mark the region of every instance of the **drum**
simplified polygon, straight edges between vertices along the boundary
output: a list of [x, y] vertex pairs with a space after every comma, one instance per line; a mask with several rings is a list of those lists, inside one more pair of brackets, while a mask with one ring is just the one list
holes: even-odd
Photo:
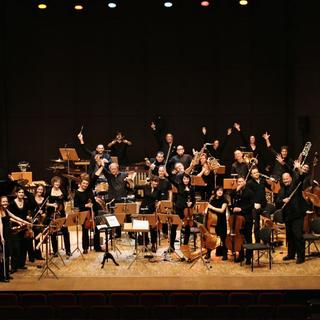
[[102, 182], [98, 183], [95, 187], [95, 192], [98, 194], [106, 194], [108, 191], [109, 186], [107, 182]]

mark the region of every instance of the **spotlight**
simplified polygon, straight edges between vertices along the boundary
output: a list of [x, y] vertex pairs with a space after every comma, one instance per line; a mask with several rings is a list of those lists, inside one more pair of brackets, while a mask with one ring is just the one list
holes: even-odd
[[201, 1], [201, 3], [200, 3], [202, 7], [207, 7], [211, 4], [210, 3], [209, 1]]
[[171, 1], [165, 1], [164, 4], [165, 7], [168, 8], [172, 7], [173, 6], [173, 2]]
[[81, 4], [75, 4], [74, 7], [75, 10], [80, 11], [84, 9], [84, 6]]
[[108, 3], [108, 7], [112, 9], [116, 8], [117, 7], [117, 3], [114, 1], [109, 1]]
[[47, 8], [47, 4], [43, 2], [39, 2], [38, 7], [39, 9], [43, 10]]
[[244, 6], [248, 4], [248, 1], [246, 0], [240, 0], [239, 3], [240, 5]]

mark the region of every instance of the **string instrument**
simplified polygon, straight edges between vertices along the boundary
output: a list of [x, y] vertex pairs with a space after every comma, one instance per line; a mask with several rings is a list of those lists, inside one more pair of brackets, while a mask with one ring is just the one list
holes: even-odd
[[[188, 207], [184, 209], [184, 216], [183, 220], [184, 226], [190, 225], [188, 226], [192, 227], [193, 225], [193, 217], [194, 209], [190, 207]], [[188, 198], [187, 202], [190, 202], [190, 196], [188, 196]]]
[[[246, 219], [242, 216], [237, 214], [238, 213], [234, 213], [230, 215], [228, 219], [229, 227], [230, 228], [229, 233], [226, 238], [226, 242], [225, 244], [228, 250], [232, 251], [232, 253], [234, 257], [235, 260], [236, 257], [236, 252], [242, 251], [241, 250], [245, 240], [244, 235], [239, 232], [244, 228], [245, 220]], [[238, 202], [240, 201], [240, 195], [241, 197], [240, 191], [237, 191], [236, 197], [232, 206], [233, 207], [232, 209], [236, 207]]]
[[32, 219], [32, 223], [35, 223], [37, 221], [41, 224], [42, 224], [46, 217], [46, 214], [42, 213], [42, 210], [44, 206], [49, 198], [49, 196], [47, 196], [47, 197], [40, 206], [38, 210], [35, 214]]
[[[24, 225], [13, 226], [10, 231], [11, 234], [14, 235], [15, 235], [22, 231], [31, 229], [32, 233], [32, 227], [43, 227], [43, 225], [41, 224], [33, 224], [30, 226], [26, 224], [22, 224]], [[26, 238], [26, 235], [23, 236]]]
[[206, 214], [204, 221], [205, 221], [205, 224], [196, 223], [200, 231], [203, 238], [204, 248], [213, 250], [216, 248], [217, 238], [215, 227], [216, 227], [218, 219], [217, 214], [211, 212]]
[[[85, 228], [90, 230], [94, 230], [95, 228], [94, 215], [93, 206], [90, 207], [90, 211], [88, 211], [88, 213], [87, 217], [85, 221]], [[89, 199], [88, 203], [92, 203], [93, 202]]]
[[315, 167], [317, 166], [318, 160], [318, 154], [316, 151], [314, 155], [312, 170], [311, 173], [311, 179], [310, 177], [311, 182], [311, 186], [310, 186], [302, 192], [304, 199], [311, 202], [314, 206], [319, 207], [320, 207], [320, 187], [318, 186], [314, 186], [314, 177]]

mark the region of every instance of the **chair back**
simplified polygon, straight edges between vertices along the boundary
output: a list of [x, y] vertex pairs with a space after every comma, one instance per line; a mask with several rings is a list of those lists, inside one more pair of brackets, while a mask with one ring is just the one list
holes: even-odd
[[311, 232], [317, 234], [319, 234], [320, 236], [320, 218], [316, 218], [312, 220], [310, 226]]
[[264, 227], [260, 229], [259, 234], [260, 238], [264, 244], [270, 244], [271, 240], [271, 228], [267, 227]]

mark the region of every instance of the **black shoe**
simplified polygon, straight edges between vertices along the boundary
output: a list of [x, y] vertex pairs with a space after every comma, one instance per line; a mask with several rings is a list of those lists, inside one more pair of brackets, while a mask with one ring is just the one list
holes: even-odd
[[167, 253], [171, 253], [175, 252], [175, 249], [170, 247], [167, 251]]
[[29, 262], [34, 263], [35, 261], [35, 259], [30, 259]]
[[13, 269], [9, 272], [12, 274], [17, 272], [17, 269]]
[[284, 256], [282, 260], [285, 261], [294, 260], [295, 258], [296, 257], [286, 256], [285, 257]]
[[26, 270], [28, 268], [26, 266], [22, 266], [22, 267], [17, 268], [20, 269]]
[[86, 249], [84, 249], [83, 252], [83, 254], [88, 254], [88, 250]]
[[224, 261], [228, 260], [228, 259], [227, 255], [223, 255], [222, 260]]
[[153, 243], [152, 245], [151, 250], [153, 253], [156, 253], [156, 247]]
[[305, 262], [305, 259], [303, 258], [299, 258], [296, 260], [296, 264], [301, 264]]
[[245, 265], [246, 264], [247, 265], [251, 265], [251, 259], [246, 259]]
[[58, 253], [56, 252], [54, 252], [53, 255], [53, 257], [58, 257]]
[[41, 256], [39, 257], [37, 257], [36, 260], [46, 260]]
[[9, 279], [5, 279], [1, 278], [0, 281], [1, 282], [9, 282]]
[[209, 253], [208, 251], [205, 256], [205, 259], [209, 260], [211, 257], [211, 252]]
[[71, 252], [66, 252], [66, 256], [69, 257], [73, 256], [72, 255]]
[[13, 277], [9, 275], [9, 276], [5, 278], [8, 280], [12, 280], [13, 278]]
[[244, 258], [240, 257], [237, 257], [234, 261], [235, 263], [239, 263], [243, 262]]

